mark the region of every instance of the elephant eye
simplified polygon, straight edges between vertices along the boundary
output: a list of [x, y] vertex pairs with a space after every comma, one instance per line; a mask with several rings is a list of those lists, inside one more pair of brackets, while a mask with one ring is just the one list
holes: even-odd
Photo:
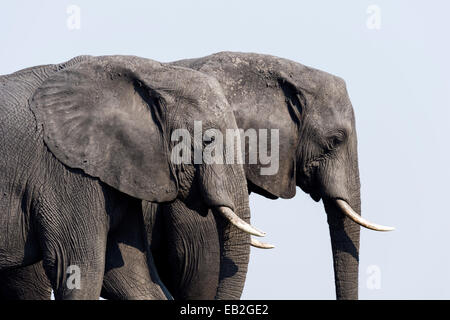
[[341, 140], [337, 137], [333, 137], [331, 141], [331, 145], [334, 147], [335, 147], [340, 144]]
[[341, 132], [339, 132], [328, 139], [328, 146], [330, 150], [332, 150], [339, 146], [345, 139], [345, 133]]

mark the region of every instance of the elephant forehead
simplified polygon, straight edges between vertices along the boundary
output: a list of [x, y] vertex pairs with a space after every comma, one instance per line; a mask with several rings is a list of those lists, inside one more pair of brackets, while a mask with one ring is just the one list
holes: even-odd
[[323, 84], [320, 88], [320, 97], [325, 101], [333, 102], [339, 105], [344, 101], [347, 95], [346, 86], [344, 80], [334, 76], [329, 75], [323, 82]]
[[312, 120], [307, 122], [322, 133], [322, 135], [328, 135], [332, 134], [337, 130], [345, 130], [349, 135], [353, 130], [354, 124], [354, 120], [351, 113], [347, 112], [347, 108], [343, 108], [342, 106], [334, 105], [324, 105], [319, 108], [315, 108], [315, 110], [312, 116]]
[[344, 80], [335, 76], [327, 74], [328, 75], [322, 76], [322, 83], [315, 95], [314, 104], [318, 113], [322, 114], [325, 117], [346, 119], [351, 120], [353, 115], [352, 110], [352, 106], [349, 98]]

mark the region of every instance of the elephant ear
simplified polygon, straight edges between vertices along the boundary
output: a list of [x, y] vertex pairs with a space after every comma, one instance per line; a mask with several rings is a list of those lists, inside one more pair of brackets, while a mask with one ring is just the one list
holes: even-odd
[[168, 141], [165, 133], [163, 107], [163, 100], [153, 88], [146, 81], [151, 73], [151, 60], [141, 61], [133, 58], [95, 57], [61, 71], [48, 78], [34, 94], [31, 105], [39, 124], [43, 126], [45, 143], [54, 156], [69, 167], [81, 169], [90, 176], [97, 177], [103, 182], [131, 196], [149, 201], [158, 202], [171, 201], [177, 196], [177, 186], [176, 179], [169, 161]]
[[[273, 80], [273, 85], [268, 88], [263, 88], [258, 92], [264, 92], [267, 98], [261, 99], [262, 103], [254, 103], [252, 108], [256, 108], [253, 118], [247, 125], [251, 128], [276, 130], [278, 134], [279, 143], [278, 150], [271, 148], [271, 152], [278, 151], [277, 155], [279, 163], [277, 173], [270, 175], [266, 175], [262, 174], [262, 168], [267, 167], [259, 162], [255, 164], [245, 164], [247, 176], [249, 183], [254, 191], [266, 197], [274, 199], [280, 197], [286, 199], [294, 197], [296, 193], [297, 159], [297, 153], [299, 137], [298, 133], [303, 111], [302, 109], [304, 97], [295, 88], [293, 84], [283, 77], [280, 77]], [[237, 110], [238, 118], [246, 116], [240, 116], [241, 110]], [[245, 150], [247, 154], [250, 148], [247, 144]]]

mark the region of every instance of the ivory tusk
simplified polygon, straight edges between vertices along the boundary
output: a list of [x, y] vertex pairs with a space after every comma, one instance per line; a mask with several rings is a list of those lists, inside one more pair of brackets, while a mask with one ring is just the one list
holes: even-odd
[[245, 232], [253, 235], [262, 237], [266, 235], [266, 233], [257, 229], [237, 216], [230, 208], [223, 206], [219, 206], [221, 207], [216, 207], [215, 210], [232, 224], [238, 228], [239, 229]]
[[267, 243], [261, 242], [257, 240], [252, 238], [251, 241], [251, 246], [262, 249], [271, 249], [275, 247], [274, 245]]
[[353, 210], [349, 204], [345, 201], [340, 199], [335, 199], [336, 203], [343, 213], [353, 221], [358, 224], [366, 228], [377, 231], [391, 231], [396, 229], [393, 227], [384, 226], [373, 223], [363, 218]]

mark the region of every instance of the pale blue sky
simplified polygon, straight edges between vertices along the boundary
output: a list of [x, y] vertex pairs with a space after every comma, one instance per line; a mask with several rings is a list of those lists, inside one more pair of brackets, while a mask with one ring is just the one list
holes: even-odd
[[[450, 299], [450, 217], [447, 209], [450, 173], [449, 167], [450, 79], [450, 18], [450, 3], [442, 1], [323, 1], [125, 1], [119, 5], [111, 1], [74, 1], [3, 1], [0, 5], [0, 75], [35, 65], [62, 62], [80, 54], [131, 54], [163, 61], [202, 56], [224, 50], [265, 53], [287, 58], [338, 75], [345, 79], [356, 114], [359, 144], [363, 215], [376, 222], [397, 227], [393, 233], [378, 233], [362, 229], [360, 275], [360, 299]], [[268, 233], [267, 239], [278, 247], [272, 251], [253, 250], [243, 299], [334, 299], [334, 289], [331, 252], [325, 214], [321, 203], [316, 203], [299, 190], [295, 199], [274, 201], [251, 195], [252, 223]], [[72, 4], [81, 8], [81, 29], [71, 30], [67, 27], [67, 7]], [[370, 5], [377, 5], [381, 12], [381, 29], [369, 29], [366, 24], [369, 15], [366, 11]], [[379, 270], [380, 289], [371, 289], [367, 285], [373, 265]]]

